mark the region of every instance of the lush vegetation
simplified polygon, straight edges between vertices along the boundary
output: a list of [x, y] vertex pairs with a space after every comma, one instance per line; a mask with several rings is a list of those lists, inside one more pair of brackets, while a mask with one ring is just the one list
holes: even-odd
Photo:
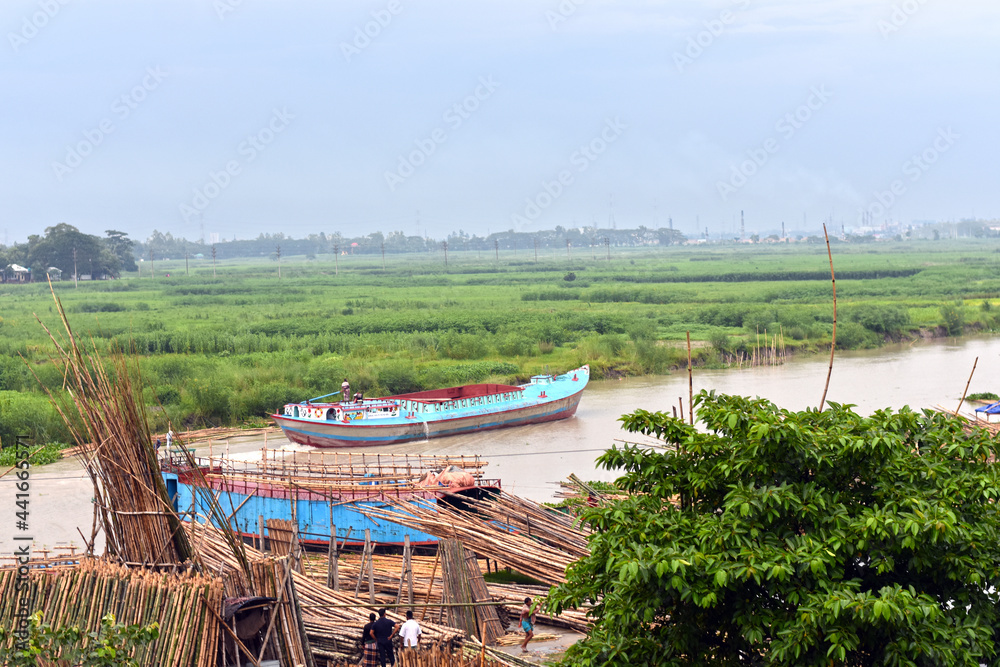
[[[355, 255], [273, 256], [256, 260], [158, 259], [117, 280], [54, 284], [75, 329], [103, 352], [118, 348], [139, 354], [154, 429], [223, 425], [257, 421], [286, 402], [330, 393], [347, 377], [353, 387], [373, 396], [478, 381], [520, 381], [546, 369], [561, 371], [589, 362], [595, 377], [667, 373], [686, 364], [685, 333], [695, 338], [695, 363], [721, 366], [780, 336], [787, 351], [825, 350], [833, 328], [826, 246], [816, 243], [797, 245], [541, 248], [500, 248], [491, 253], [449, 250], [447, 266], [442, 248], [420, 254]], [[975, 243], [919, 242], [891, 245], [834, 245], [839, 302], [838, 347], [872, 347], [927, 331], [940, 335], [998, 328], [1000, 312], [992, 306], [1000, 293], [1000, 242], [985, 239]], [[59, 328], [47, 284], [0, 284], [0, 436], [5, 444], [17, 433], [29, 433], [37, 442], [66, 441], [69, 436], [37, 387], [60, 388], [63, 376], [49, 361], [50, 342], [34, 315], [53, 331]]]
[[27, 629], [23, 634], [0, 627], [0, 664], [16, 667], [27, 667], [42, 664], [64, 664], [76, 667], [140, 667], [138, 662], [130, 657], [135, 650], [145, 646], [159, 637], [159, 626], [156, 622], [147, 626], [127, 625], [116, 622], [114, 615], [108, 614], [101, 619], [99, 630], [89, 633], [75, 626], [55, 628], [43, 622], [42, 614], [39, 610], [30, 617]]
[[709, 431], [703, 432], [667, 414], [638, 411], [621, 419], [629, 431], [655, 436], [669, 445], [663, 453], [632, 446], [611, 449], [599, 459], [603, 467], [624, 471], [616, 484], [631, 496], [581, 511], [582, 520], [593, 527], [590, 555], [568, 568], [567, 583], [556, 588], [548, 601], [552, 611], [594, 601], [592, 631], [566, 653], [564, 665], [961, 665], [1000, 664], [1000, 512], [1000, 473], [994, 463], [1000, 447], [986, 431], [965, 432], [961, 421], [939, 414], [884, 410], [863, 418], [845, 406], [833, 404], [825, 411], [787, 412], [765, 401], [703, 393], [697, 397], [698, 415]]

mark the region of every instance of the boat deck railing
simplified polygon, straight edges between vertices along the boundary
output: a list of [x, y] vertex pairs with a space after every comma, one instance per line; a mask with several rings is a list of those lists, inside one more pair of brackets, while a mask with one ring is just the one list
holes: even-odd
[[475, 486], [499, 485], [499, 480], [484, 480], [484, 469], [487, 463], [478, 456], [443, 456], [437, 455], [322, 452], [285, 452], [264, 448], [260, 458], [238, 459], [225, 455], [216, 457], [211, 449], [208, 457], [171, 453], [162, 462], [164, 471], [176, 473], [192, 481], [192, 464], [199, 469], [213, 487], [266, 488], [272, 490], [283, 488], [315, 493], [366, 494], [373, 491], [394, 493], [419, 491], [433, 493], [447, 487], [426, 483], [428, 476], [455, 467], [471, 475]]

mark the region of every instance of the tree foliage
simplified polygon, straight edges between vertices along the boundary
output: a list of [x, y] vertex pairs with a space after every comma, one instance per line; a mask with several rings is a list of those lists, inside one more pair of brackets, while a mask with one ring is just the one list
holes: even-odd
[[66, 223], [60, 223], [54, 226], [46, 228], [44, 238], [36, 235], [29, 236], [29, 247], [27, 259], [37, 279], [44, 279], [46, 270], [50, 267], [55, 267], [61, 270], [64, 277], [72, 277], [75, 272], [97, 276], [111, 275], [117, 276], [121, 268], [121, 262], [109, 246], [99, 237], [82, 233], [75, 227]]
[[44, 623], [40, 610], [30, 617], [25, 638], [0, 626], [0, 664], [25, 667], [38, 665], [40, 661], [83, 667], [140, 667], [139, 662], [130, 656], [134, 651], [145, 646], [159, 637], [159, 624], [155, 622], [146, 626], [117, 624], [114, 615], [109, 613], [101, 619], [99, 630], [89, 633], [75, 626], [56, 628]]
[[1000, 481], [994, 462], [999, 445], [984, 431], [965, 432], [960, 421], [940, 414], [882, 410], [863, 418], [844, 405], [831, 404], [827, 411], [788, 412], [764, 400], [703, 393], [697, 397], [698, 415], [708, 429], [704, 433], [668, 415], [640, 410], [621, 418], [629, 431], [657, 437], [669, 445], [663, 453], [630, 445], [609, 450], [599, 460], [605, 468], [625, 471], [617, 485], [631, 493], [626, 499], [585, 510], [581, 519], [592, 526], [591, 554], [569, 568], [567, 583], [554, 589], [549, 605], [556, 610], [593, 600], [593, 631], [567, 653], [567, 665], [997, 665], [1000, 582]]

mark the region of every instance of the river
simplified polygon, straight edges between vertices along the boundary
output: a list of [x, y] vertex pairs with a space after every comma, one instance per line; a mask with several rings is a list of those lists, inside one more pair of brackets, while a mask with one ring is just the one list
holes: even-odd
[[[499, 477], [506, 490], [538, 501], [552, 500], [560, 482], [573, 472], [584, 479], [612, 480], [615, 473], [596, 469], [595, 458], [611, 444], [622, 440], [654, 442], [622, 432], [616, 419], [635, 409], [670, 411], [682, 398], [687, 411], [688, 374], [679, 371], [675, 375], [591, 382], [574, 419], [381, 448], [377, 451], [446, 454], [479, 454], [489, 462], [488, 477]], [[1000, 338], [975, 338], [959, 340], [945, 339], [862, 352], [839, 353], [835, 361], [827, 401], [854, 404], [862, 414], [886, 407], [930, 408], [939, 405], [954, 409], [958, 404], [976, 359], [980, 359], [969, 392], [999, 390]], [[37, 548], [82, 542], [76, 528], [90, 535], [92, 485], [78, 462], [73, 459], [31, 470], [30, 532]], [[763, 397], [793, 411], [817, 406], [822, 395], [829, 359], [827, 355], [795, 358], [778, 367], [720, 370], [694, 370], [694, 390], [711, 389], [724, 393]], [[7, 509], [0, 533], [0, 556], [14, 549], [15, 501], [14, 478], [10, 475], [0, 480], [0, 500]], [[261, 440], [237, 439], [230, 442], [231, 453], [248, 453], [261, 448]], [[268, 436], [268, 446], [298, 447], [279, 437]]]

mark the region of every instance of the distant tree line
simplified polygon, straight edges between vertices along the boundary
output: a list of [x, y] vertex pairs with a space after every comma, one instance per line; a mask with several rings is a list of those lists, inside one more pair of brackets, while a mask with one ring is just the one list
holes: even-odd
[[210, 256], [214, 246], [217, 259], [276, 256], [279, 247], [282, 256], [301, 255], [312, 258], [318, 255], [341, 254], [422, 253], [440, 251], [445, 243], [450, 251], [524, 252], [526, 256], [536, 248], [546, 250], [569, 248], [654, 246], [684, 243], [685, 237], [678, 230], [641, 228], [635, 229], [564, 228], [558, 225], [554, 230], [531, 232], [496, 232], [485, 236], [471, 235], [461, 230], [451, 233], [443, 240], [411, 235], [396, 231], [386, 234], [375, 232], [362, 236], [346, 236], [339, 232], [311, 234], [303, 238], [295, 239], [280, 232], [273, 234], [260, 234], [256, 239], [221, 241], [215, 244], [175, 237], [171, 233], [153, 232], [147, 240], [136, 244], [137, 256], [148, 257], [151, 250], [156, 257], [177, 259], [189, 255]]
[[36, 281], [51, 267], [58, 268], [67, 279], [78, 273], [99, 278], [117, 277], [122, 271], [136, 271], [139, 258], [174, 259], [197, 256], [223, 259], [301, 255], [312, 259], [319, 255], [339, 254], [426, 253], [440, 250], [521, 253], [527, 256], [537, 250], [592, 248], [596, 252], [603, 247], [663, 246], [683, 243], [686, 239], [680, 231], [665, 228], [653, 229], [642, 226], [636, 229], [562, 228], [532, 232], [518, 232], [511, 230], [480, 236], [459, 230], [451, 233], [443, 240], [406, 234], [400, 230], [386, 234], [375, 232], [362, 236], [345, 236], [339, 232], [311, 234], [298, 240], [282, 233], [260, 234], [256, 239], [220, 241], [214, 244], [199, 240], [191, 240], [155, 230], [145, 241], [132, 241], [124, 231], [106, 230], [106, 237], [88, 235], [65, 222], [45, 229], [44, 235], [30, 235], [27, 243], [0, 247], [0, 269], [14, 264], [31, 268]]
[[70, 279], [78, 275], [88, 275], [95, 279], [116, 278], [123, 271], [136, 271], [137, 267], [134, 254], [134, 242], [123, 232], [116, 230], [106, 230], [106, 237], [101, 237], [82, 233], [75, 227], [65, 222], [45, 229], [44, 235], [29, 235], [27, 243], [0, 247], [0, 269], [5, 280], [12, 278], [12, 265], [31, 269], [31, 280], [44, 280], [47, 273], [61, 274], [63, 278]]

